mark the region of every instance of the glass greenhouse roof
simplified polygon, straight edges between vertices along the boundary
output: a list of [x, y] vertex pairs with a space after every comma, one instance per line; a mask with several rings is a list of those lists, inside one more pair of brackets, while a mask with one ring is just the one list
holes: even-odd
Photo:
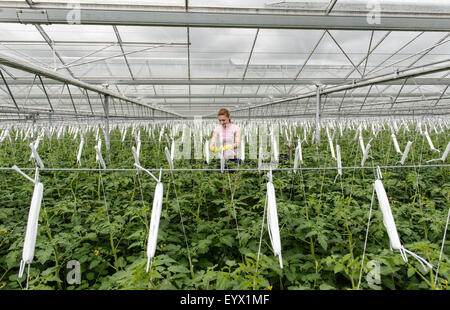
[[[229, 108], [242, 117], [265, 116], [279, 117], [313, 115], [316, 104], [316, 92], [319, 85], [325, 101], [323, 112], [331, 115], [350, 114], [370, 115], [396, 113], [449, 113], [450, 94], [450, 21], [450, 4], [439, 1], [354, 1], [347, 0], [307, 1], [214, 1], [210, 0], [154, 1], [98, 1], [27, 0], [29, 1], [0, 1], [0, 71], [3, 76], [0, 83], [0, 115], [58, 111], [77, 116], [102, 114], [101, 89], [107, 89], [112, 96], [113, 113], [118, 117], [154, 116], [155, 111], [166, 117], [212, 116], [221, 107]], [[96, 88], [87, 90], [84, 85], [90, 85]], [[74, 85], [74, 80], [86, 84]]]

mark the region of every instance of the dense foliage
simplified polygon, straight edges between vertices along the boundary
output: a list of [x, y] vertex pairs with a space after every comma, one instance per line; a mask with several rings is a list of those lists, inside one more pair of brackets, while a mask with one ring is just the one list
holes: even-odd
[[[178, 171], [174, 173], [176, 196], [170, 173], [163, 171], [164, 195], [156, 254], [148, 274], [145, 270], [147, 241], [155, 181], [143, 172], [127, 171], [40, 171], [40, 180], [45, 185], [34, 258], [29, 275], [29, 289], [357, 289], [361, 277], [360, 289], [447, 289], [450, 272], [450, 248], [447, 240], [439, 266], [439, 277], [435, 284], [435, 271], [426, 273], [412, 256], [406, 264], [398, 251], [390, 251], [389, 241], [375, 195], [364, 262], [362, 257], [376, 171], [372, 169], [344, 169], [342, 177], [335, 179], [337, 171], [333, 169], [305, 169], [294, 172], [287, 170], [273, 171], [273, 178], [276, 194], [284, 268], [280, 269], [278, 261], [273, 255], [266, 225], [262, 236], [261, 255], [257, 258], [266, 193], [266, 175], [257, 171], [220, 172], [202, 171]], [[400, 238], [404, 246], [437, 266], [450, 202], [450, 176], [448, 167], [404, 167], [382, 169], [383, 181], [390, 201]], [[4, 290], [25, 288], [26, 278], [17, 279], [33, 185], [15, 171], [3, 169], [0, 173], [0, 285]], [[79, 142], [66, 133], [59, 139], [46, 137], [40, 142], [39, 153], [47, 168], [77, 168], [76, 158]], [[33, 139], [16, 139], [13, 134], [0, 145], [0, 167], [32, 167], [29, 144]], [[401, 156], [394, 152], [389, 130], [383, 130], [374, 138], [367, 166], [395, 166]], [[134, 169], [131, 148], [136, 143], [130, 134], [123, 143], [118, 129], [111, 131], [111, 148], [108, 168]], [[142, 130], [141, 165], [146, 168], [169, 168], [163, 149], [168, 143], [151, 137]], [[325, 132], [320, 144], [303, 143], [303, 161], [299, 168], [318, 167], [336, 167], [336, 162], [331, 156]], [[415, 142], [404, 165], [422, 164], [441, 155], [432, 152], [423, 136], [413, 131], [398, 133], [398, 141], [404, 147], [408, 140]], [[347, 130], [336, 138], [341, 148], [344, 167], [359, 166], [362, 156], [354, 130]], [[82, 168], [98, 168], [95, 158], [95, 135], [91, 132], [86, 135], [82, 159]], [[67, 262], [77, 260], [81, 267], [81, 284], [69, 284], [66, 278], [69, 270]], [[203, 160], [177, 160], [174, 168], [216, 168], [215, 160], [208, 165]], [[280, 141], [280, 167], [293, 167], [293, 150]], [[430, 135], [436, 148], [443, 150], [449, 141], [448, 132]], [[377, 261], [381, 275], [379, 283], [368, 283], [372, 264]], [[241, 168], [256, 168], [256, 161], [245, 160]], [[180, 213], [185, 229], [184, 236]], [[103, 154], [107, 158], [103, 143]]]

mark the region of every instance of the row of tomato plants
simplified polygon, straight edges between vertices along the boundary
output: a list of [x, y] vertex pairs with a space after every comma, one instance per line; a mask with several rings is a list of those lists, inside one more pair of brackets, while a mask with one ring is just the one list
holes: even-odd
[[[163, 171], [164, 195], [156, 255], [147, 274], [145, 270], [147, 260], [145, 255], [155, 182], [148, 175], [131, 171], [40, 171], [40, 178], [44, 186], [44, 197], [40, 216], [35, 255], [28, 280], [30, 289], [358, 289], [447, 289], [449, 275], [448, 244], [439, 260], [450, 197], [450, 186], [447, 167], [382, 169], [383, 179], [403, 245], [435, 265], [439, 264], [439, 279], [435, 280], [436, 272], [424, 272], [417, 261], [404, 262], [399, 253], [389, 250], [389, 241], [376, 200], [374, 202], [364, 262], [362, 257], [375, 175], [374, 169], [344, 169], [342, 177], [335, 179], [337, 169], [307, 169], [335, 167], [324, 132], [320, 144], [303, 143], [303, 160], [297, 173], [287, 170], [273, 171], [273, 178], [276, 194], [284, 268], [280, 269], [277, 259], [273, 255], [266, 227], [263, 232], [261, 255], [257, 258], [266, 194], [267, 178], [264, 171], [237, 171], [233, 173], [213, 171], [181, 171], [174, 173], [176, 196], [170, 173]], [[13, 170], [2, 170], [0, 185], [2, 204], [0, 215], [0, 287], [8, 289], [25, 288], [25, 280], [17, 277], [32, 190], [32, 185]], [[61, 139], [42, 139], [38, 152], [48, 168], [76, 168], [76, 154], [79, 142], [66, 135]], [[6, 140], [0, 147], [0, 162], [2, 167], [31, 167], [29, 140]], [[136, 144], [132, 137], [121, 143], [120, 131], [112, 131], [108, 168], [134, 168], [131, 147]], [[385, 131], [372, 141], [371, 157], [367, 165], [393, 166], [399, 159], [394, 150], [389, 132]], [[142, 133], [140, 164], [146, 168], [169, 168], [164, 152], [165, 142], [159, 143]], [[435, 157], [423, 136], [404, 136], [397, 138], [403, 146], [409, 140], [415, 141], [405, 165], [420, 164]], [[341, 147], [344, 167], [358, 166], [362, 155], [353, 131], [348, 131], [337, 141]], [[88, 135], [82, 158], [82, 167], [98, 168], [93, 147], [96, 143], [93, 135]], [[202, 160], [175, 160], [175, 168], [216, 168], [215, 160], [208, 165]], [[66, 263], [76, 260], [81, 266], [81, 283], [70, 283], [67, 278], [71, 270]], [[280, 167], [292, 167], [293, 151], [280, 142]], [[372, 273], [369, 262], [376, 262], [380, 267], [380, 281], [374, 283], [367, 280]], [[433, 135], [434, 145], [442, 150], [448, 141], [448, 134]], [[256, 160], [247, 160], [239, 167], [256, 168]]]

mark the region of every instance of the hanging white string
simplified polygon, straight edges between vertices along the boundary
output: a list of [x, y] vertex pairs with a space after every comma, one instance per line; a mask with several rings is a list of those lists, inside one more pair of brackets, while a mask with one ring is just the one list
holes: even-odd
[[396, 136], [393, 132], [391, 135], [391, 136], [393, 140], [395, 151], [396, 149], [396, 152], [400, 154], [401, 155], [402, 155], [402, 151], [400, 149]]
[[81, 135], [80, 134], [81, 139], [79, 147], [77, 154], [77, 163], [80, 167], [81, 165], [81, 157], [82, 151], [85, 141], [83, 136]]
[[275, 192], [274, 187], [272, 181], [271, 170], [269, 173], [269, 182], [267, 182], [267, 222], [269, 235], [273, 250], [275, 256], [278, 256], [279, 260], [280, 268], [283, 269], [283, 265], [281, 253], [281, 245], [279, 229], [278, 220]]
[[409, 141], [408, 142], [402, 155], [402, 157], [399, 163], [402, 165], [403, 165], [406, 159], [411, 147], [413, 142]]
[[360, 274], [357, 288], [359, 291], [360, 287], [364, 263], [364, 260], [366, 251], [368, 239], [368, 235], [370, 226], [371, 215], [373, 206], [375, 190], [375, 187], [374, 187], [372, 192], [372, 196], [371, 201], [369, 212], [367, 224], [365, 239], [363, 250], [363, 254], [362, 256], [361, 263]]
[[30, 265], [33, 260], [37, 233], [39, 216], [43, 195], [43, 184], [39, 180], [39, 171], [37, 167], [36, 168], [35, 178], [33, 179], [21, 171], [15, 164], [12, 168], [18, 172], [25, 177], [34, 184], [34, 188], [28, 216], [26, 231], [23, 248], [22, 257], [20, 264], [18, 277], [22, 278], [24, 270], [25, 264], [28, 264], [27, 281], [26, 287], [28, 290], [29, 271]]
[[45, 167], [35, 147], [35, 145], [34, 143], [30, 143], [29, 146], [31, 149], [33, 157], [36, 163], [41, 169], [45, 168]]
[[168, 148], [166, 146], [164, 150], [165, 151], [166, 159], [168, 160], [170, 169], [172, 171], [174, 168], [173, 161], [170, 153], [169, 152]]
[[[188, 258], [190, 266], [192, 273], [193, 267], [190, 252], [190, 250], [184, 225], [184, 223], [177, 193], [175, 179], [174, 180], [173, 169], [173, 164], [168, 150], [165, 146], [165, 151], [166, 157], [169, 162], [171, 179], [173, 184], [175, 196], [176, 197], [177, 207], [179, 212], [182, 229], [184, 237], [187, 250]], [[161, 168], [160, 171], [160, 175], [162, 171], [162, 169]]]
[[173, 137], [172, 140], [170, 154], [171, 161], [175, 160], [174, 159], [175, 153], [175, 141]]
[[294, 162], [293, 171], [295, 175], [298, 167], [299, 162], [303, 161], [302, 160], [301, 142], [299, 138], [298, 140], [298, 144], [295, 150], [294, 158]]
[[427, 163], [436, 161], [440, 161], [445, 162], [446, 159], [450, 151], [450, 142], [448, 142], [447, 146], [442, 156], [441, 157], [441, 158], [429, 160], [428, 159]]
[[[144, 168], [137, 163], [133, 164], [139, 169], [142, 170], [150, 175], [157, 183], [160, 182], [160, 179], [156, 178], [150, 171]], [[159, 170], [162, 171], [162, 169]]]
[[244, 162], [245, 160], [245, 140], [243, 135], [241, 138], [241, 140], [239, 154], [239, 155], [241, 162]]
[[210, 160], [210, 155], [209, 140], [207, 139], [204, 146], [205, 159], [207, 164], [209, 164]]
[[335, 178], [334, 183], [335, 183], [338, 177], [338, 176], [342, 176], [342, 167], [341, 156], [340, 147], [337, 143], [336, 148], [336, 153], [337, 159], [336, 157], [337, 162], [337, 166], [338, 172]]
[[160, 182], [158, 182], [155, 189], [152, 211], [150, 226], [148, 238], [147, 251], [147, 261], [146, 272], [148, 273], [151, 262], [155, 254], [158, 235], [158, 232], [161, 212], [163, 197], [163, 184]]
[[371, 147], [370, 141], [365, 148], [361, 162], [361, 166], [364, 166], [365, 162], [369, 156], [369, 151]]
[[375, 190], [376, 191], [380, 207], [383, 217], [383, 223], [387, 231], [390, 241], [390, 246], [392, 250], [399, 250], [403, 259], [407, 264], [408, 260], [406, 254], [407, 253], [414, 257], [421, 264], [425, 271], [427, 271], [426, 265], [430, 270], [433, 266], [424, 259], [412, 252], [403, 247], [400, 241], [392, 213], [387, 196], [387, 195], [381, 180], [377, 179], [374, 184]]
[[332, 158], [335, 159], [336, 159], [336, 157], [333, 144], [332, 139], [332, 137], [330, 135], [329, 130], [327, 125], [326, 130], [327, 135], [330, 148]]
[[435, 148], [431, 139], [428, 133], [428, 130], [425, 130], [424, 134], [429, 144], [431, 150], [435, 152], [439, 152], [441, 151]]
[[[101, 151], [101, 147], [100, 149], [99, 145], [95, 145], [97, 146], [94, 146], [96, 153], [96, 161], [100, 164], [103, 169], [106, 169], [106, 165], [103, 158]], [[101, 140], [98, 141], [101, 142]]]

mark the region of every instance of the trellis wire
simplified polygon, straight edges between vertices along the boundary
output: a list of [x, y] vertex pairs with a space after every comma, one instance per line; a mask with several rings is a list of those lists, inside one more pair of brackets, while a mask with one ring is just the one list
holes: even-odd
[[[393, 166], [351, 166], [339, 168], [337, 167], [306, 167], [296, 168], [296, 170], [320, 170], [318, 171], [327, 170], [336, 170], [341, 169], [345, 170], [360, 169], [375, 169], [379, 167], [383, 169], [414, 168], [425, 168], [446, 167], [450, 167], [450, 164], [433, 164], [429, 165], [415, 165]], [[86, 171], [119, 172], [137, 172], [137, 169], [117, 168], [108, 168], [104, 169], [98, 168], [43, 168], [39, 171], [66, 171], [70, 172], [79, 171]], [[150, 171], [177, 172], [181, 172], [202, 171], [221, 172], [221, 169], [213, 168], [174, 168], [173, 170], [169, 169], [153, 169], [146, 169]], [[224, 171], [235, 171], [258, 172], [262, 170], [268, 170], [270, 169], [246, 168], [232, 168], [230, 169], [224, 169]], [[272, 171], [293, 171], [295, 168], [272, 168]], [[14, 170], [10, 167], [0, 167], [0, 171], [5, 170]], [[35, 168], [27, 167], [21, 168], [19, 169], [23, 170], [35, 170]]]

